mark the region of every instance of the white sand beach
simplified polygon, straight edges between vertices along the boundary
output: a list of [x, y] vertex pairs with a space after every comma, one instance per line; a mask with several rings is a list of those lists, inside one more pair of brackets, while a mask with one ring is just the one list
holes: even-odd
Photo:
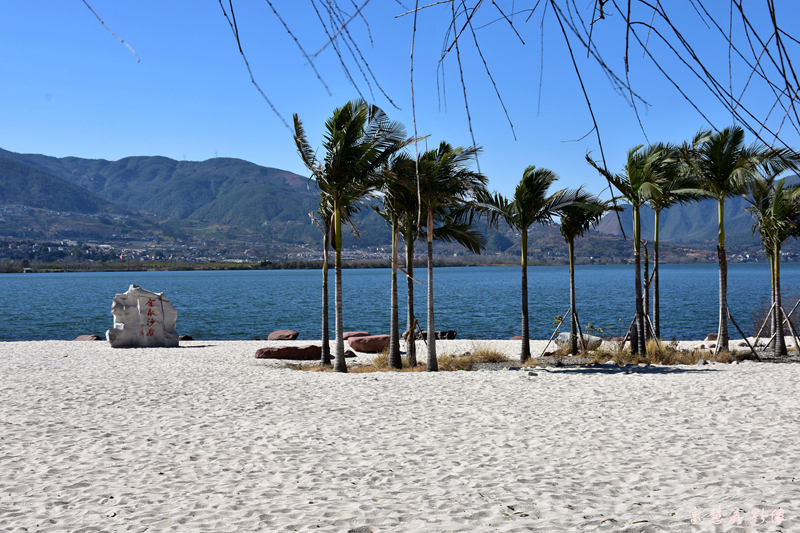
[[698, 366], [548, 369], [470, 372], [341, 374], [293, 371], [252, 356], [266, 341], [198, 341], [181, 343], [181, 348], [111, 349], [106, 342], [43, 341], [0, 343], [0, 531], [56, 532], [179, 531], [472, 532], [575, 531], [800, 531], [800, 364], [755, 363]]

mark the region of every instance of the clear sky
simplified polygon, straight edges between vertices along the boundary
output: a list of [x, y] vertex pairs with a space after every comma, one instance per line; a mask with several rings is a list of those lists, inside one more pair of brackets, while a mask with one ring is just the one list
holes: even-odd
[[[230, 28], [217, 0], [92, 0], [88, 3], [117, 35], [134, 48], [141, 61], [107, 32], [81, 0], [4, 2], [0, 26], [0, 147], [17, 152], [114, 160], [133, 155], [161, 155], [176, 159], [203, 160], [215, 157], [234, 157], [307, 175], [296, 153], [291, 134], [252, 85]], [[486, 26], [501, 15], [492, 3], [484, 3], [473, 21], [486, 60], [514, 124], [515, 140], [468, 29], [461, 37], [460, 48], [475, 141], [485, 149], [479, 164], [493, 188], [509, 195], [528, 164], [547, 167], [560, 174], [564, 186], [586, 185], [597, 193], [606, 185], [583, 160], [587, 150], [599, 158], [598, 145], [584, 98], [552, 8], [542, 21], [542, 7], [526, 22], [528, 12], [517, 13], [513, 19], [519, 38], [505, 20]], [[346, 77], [333, 47], [327, 47], [314, 62], [332, 95], [328, 94], [265, 0], [238, 0], [233, 3], [243, 47], [257, 81], [288, 122], [296, 112], [304, 122], [312, 146], [320, 145], [323, 123], [334, 108], [360, 95]], [[418, 133], [430, 136], [430, 147], [444, 139], [454, 145], [472, 145], [455, 50], [442, 62], [444, 74], [437, 68], [450, 13], [449, 4], [422, 10], [417, 21], [415, 84]], [[363, 10], [370, 29], [357, 17], [348, 27], [380, 84], [399, 109], [394, 108], [373, 83], [372, 94], [351, 59], [347, 65], [366, 99], [378, 105], [413, 132], [409, 72], [413, 17], [399, 17], [411, 0], [371, 0]], [[650, 105], [638, 107], [649, 141], [682, 142], [707, 123], [654, 67], [631, 37], [630, 82]], [[627, 148], [647, 142], [630, 105], [613, 90], [602, 72], [570, 34], [600, 128], [610, 170], [620, 169]], [[688, 0], [670, 0], [669, 8], [704, 60], [727, 85], [729, 52], [716, 28], [706, 26]], [[309, 54], [321, 49], [327, 39], [309, 1], [272, 1]], [[732, 124], [731, 116], [686, 69], [670, 58], [664, 64], [717, 128]], [[625, 30], [620, 14], [612, 14], [595, 26], [594, 38], [609, 65], [624, 78]], [[748, 88], [749, 103], [765, 117], [775, 97], [754, 80]], [[734, 92], [741, 92], [750, 72], [734, 57], [732, 63]], [[781, 21], [799, 20], [795, 0], [776, 1]], [[532, 8], [534, 1], [496, 0], [505, 13]], [[724, 25], [729, 24], [728, 2], [708, 2]], [[786, 124], [780, 135], [792, 146], [800, 145], [796, 132]], [[668, 58], [656, 36], [651, 34], [648, 49]], [[591, 2], [577, 2], [585, 21], [591, 20]], [[339, 1], [348, 14], [356, 12], [352, 2]], [[783, 110], [772, 113], [776, 128]]]

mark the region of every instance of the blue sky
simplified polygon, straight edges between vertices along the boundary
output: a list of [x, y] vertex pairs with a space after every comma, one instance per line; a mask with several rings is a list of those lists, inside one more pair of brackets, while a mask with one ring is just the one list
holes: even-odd
[[[89, 2], [107, 25], [135, 49], [141, 61], [109, 34], [80, 0], [4, 2], [0, 28], [0, 148], [18, 152], [114, 160], [131, 155], [161, 155], [176, 159], [203, 160], [215, 157], [234, 157], [307, 175], [295, 151], [291, 135], [252, 85], [218, 1], [93, 0]], [[583, 160], [587, 150], [600, 157], [594, 133], [575, 143], [592, 129], [592, 122], [556, 20], [549, 12], [541, 30], [541, 7], [527, 23], [523, 12], [513, 18], [524, 45], [503, 21], [477, 30], [484, 54], [514, 124], [515, 140], [471, 37], [466, 31], [460, 46], [475, 139], [485, 149], [479, 164], [494, 189], [510, 194], [526, 166], [534, 164], [557, 171], [564, 186], [586, 185], [598, 193], [606, 184]], [[328, 94], [265, 1], [238, 0], [234, 5], [242, 43], [257, 81], [288, 122], [294, 112], [302, 118], [312, 145], [320, 145], [324, 121], [335, 107], [359, 96], [346, 77], [331, 46], [320, 54], [315, 63], [332, 94]], [[429, 135], [431, 147], [443, 139], [455, 145], [472, 145], [455, 54], [445, 58], [443, 77], [436, 74], [450, 7], [438, 6], [421, 12], [417, 22], [415, 89], [419, 135]], [[349, 27], [375, 75], [399, 111], [373, 86], [374, 98], [361, 80], [362, 94], [412, 131], [409, 61], [413, 18], [395, 16], [405, 11], [398, 1], [374, 0], [363, 9], [370, 28], [357, 18]], [[649, 141], [682, 142], [707, 123], [642, 55], [641, 47], [630, 46], [630, 83], [651, 105], [638, 107]], [[614, 92], [599, 67], [572, 41], [601, 131], [610, 170], [619, 170], [628, 147], [647, 142], [628, 103]], [[714, 28], [707, 28], [688, 1], [676, 0], [669, 5], [681, 29], [691, 36], [707, 64], [727, 83], [728, 51]], [[309, 2], [273, 2], [309, 54], [320, 49], [326, 40]], [[625, 32], [620, 15], [613, 15], [596, 25], [594, 38], [611, 67], [624, 76]], [[664, 62], [716, 127], [730, 125], [731, 115], [673, 60]], [[772, 102], [766, 90], [752, 81], [748, 94], [750, 104], [764, 117]], [[748, 72], [733, 58], [733, 92], [742, 91]], [[473, 19], [477, 27], [497, 18], [499, 12], [487, 3]], [[781, 20], [798, 20], [793, 1], [776, 2]], [[787, 124], [782, 131], [783, 140], [797, 147], [797, 135]], [[655, 54], [664, 51], [653, 35], [648, 46]], [[516, 0], [513, 6], [519, 10], [535, 3]], [[510, 14], [512, 0], [496, 3]], [[728, 23], [727, 2], [719, 18]], [[446, 111], [441, 95], [442, 82], [446, 90]], [[351, 61], [349, 66], [355, 77], [359, 72]]]

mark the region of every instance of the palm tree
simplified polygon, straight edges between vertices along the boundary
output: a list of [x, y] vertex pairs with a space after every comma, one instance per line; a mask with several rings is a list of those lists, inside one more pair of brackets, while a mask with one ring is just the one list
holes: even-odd
[[322, 343], [320, 364], [325, 366], [331, 364], [329, 336], [329, 309], [328, 294], [329, 246], [332, 217], [332, 211], [329, 204], [322, 202], [319, 205], [316, 215], [309, 211], [309, 215], [314, 223], [320, 230], [323, 234], [323, 257], [322, 272], [323, 276], [322, 287], [322, 324], [321, 339]]
[[401, 234], [406, 246], [406, 256], [405, 261], [406, 265], [407, 293], [407, 317], [406, 340], [406, 356], [409, 367], [414, 367], [417, 365], [415, 335], [415, 329], [416, 319], [414, 311], [414, 243], [419, 231], [416, 214], [418, 211], [416, 194], [412, 194], [413, 202], [401, 221]]
[[633, 355], [639, 354], [646, 355], [646, 328], [642, 297], [641, 260], [640, 248], [641, 242], [641, 231], [640, 208], [650, 199], [660, 200], [662, 192], [659, 186], [670, 151], [664, 144], [657, 143], [643, 149], [643, 144], [628, 150], [626, 164], [622, 173], [612, 174], [596, 162], [587, 153], [586, 160], [592, 166], [618, 190], [621, 198], [631, 205], [633, 213], [633, 243], [634, 241], [636, 329], [631, 332], [631, 350]]
[[354, 100], [335, 110], [332, 116], [326, 121], [323, 142], [326, 157], [319, 163], [308, 142], [301, 122], [295, 113], [294, 118], [294, 138], [300, 157], [307, 168], [311, 171], [324, 198], [332, 207], [333, 221], [331, 229], [335, 258], [335, 324], [336, 334], [334, 371], [347, 372], [344, 355], [341, 279], [342, 218], [349, 208], [361, 201], [378, 187], [380, 167], [396, 152], [408, 144], [402, 124], [390, 121], [380, 108], [369, 105], [362, 100]]
[[501, 218], [513, 229], [520, 232], [522, 245], [522, 336], [520, 360], [523, 364], [530, 356], [527, 268], [528, 230], [534, 224], [552, 224], [561, 210], [573, 202], [576, 192], [563, 189], [549, 195], [549, 188], [559, 178], [553, 171], [531, 165], [525, 169], [521, 181], [516, 187], [512, 199], [507, 199], [497, 192], [492, 196], [487, 196], [480, 205], [487, 212], [490, 224], [495, 227]]
[[[314, 223], [323, 234], [323, 257], [322, 272], [323, 276], [322, 313], [322, 344], [320, 365], [331, 365], [329, 334], [329, 297], [328, 293], [329, 249], [331, 238], [331, 227], [333, 220], [332, 208], [322, 195], [316, 214], [309, 211], [309, 215]], [[351, 205], [343, 214], [343, 221], [350, 227], [353, 234], [357, 236], [358, 234], [353, 218], [357, 211], [356, 206]]]
[[775, 181], [777, 176], [768, 174], [757, 177], [749, 184], [750, 195], [745, 197], [751, 205], [747, 209], [755, 219], [753, 231], [758, 231], [771, 265], [771, 280], [773, 309], [772, 320], [773, 347], [774, 355], [787, 355], [784, 337], [780, 282], [780, 251], [783, 242], [790, 237], [797, 238], [800, 233], [800, 185], [787, 186], [784, 180]]
[[682, 204], [700, 200], [706, 196], [698, 187], [697, 181], [689, 172], [685, 165], [680, 164], [679, 154], [676, 148], [668, 145], [669, 154], [663, 162], [663, 167], [659, 182], [659, 186], [661, 190], [661, 197], [649, 197], [649, 203], [654, 212], [654, 235], [653, 244], [654, 258], [653, 281], [653, 327], [656, 338], [660, 338], [660, 296], [659, 251], [659, 229], [661, 212], [677, 204]]
[[744, 144], [744, 130], [737, 125], [712, 134], [709, 130], [702, 129], [695, 135], [691, 146], [681, 150], [681, 156], [692, 174], [699, 182], [699, 187], [709, 196], [717, 200], [718, 206], [718, 241], [719, 281], [719, 321], [717, 345], [717, 351], [727, 351], [729, 342], [727, 322], [727, 259], [725, 253], [724, 208], [725, 199], [743, 193], [761, 168], [768, 173], [777, 175], [788, 168], [795, 166], [793, 153], [787, 149], [772, 149], [761, 143], [756, 142], [748, 146]]
[[[428, 265], [427, 356], [427, 371], [438, 371], [438, 363], [436, 355], [433, 291], [433, 244], [438, 217], [439, 226], [450, 226], [457, 228], [455, 232], [462, 235], [470, 233], [471, 222], [475, 212], [470, 207], [470, 203], [473, 199], [486, 196], [487, 178], [470, 170], [469, 166], [481, 149], [474, 147], [464, 148], [460, 147], [454, 148], [446, 142], [441, 142], [438, 148], [424, 152], [419, 158], [419, 193], [426, 216], [425, 226], [427, 237]], [[456, 238], [451, 230], [440, 233], [443, 239]]]
[[[418, 217], [419, 207], [415, 182], [415, 169], [413, 163], [410, 169], [411, 179], [404, 182], [411, 183], [410, 194], [403, 200], [405, 207], [404, 215], [400, 220], [400, 233], [405, 242], [406, 249], [407, 305], [407, 329], [406, 356], [409, 367], [417, 366], [415, 337], [416, 321], [414, 310], [414, 285], [417, 281], [414, 277], [414, 255], [415, 241], [420, 232], [426, 231], [426, 220], [420, 226]], [[483, 249], [484, 241], [482, 234], [473, 228], [469, 220], [459, 220], [464, 217], [455, 213], [451, 207], [441, 207], [434, 212], [434, 241], [457, 243], [472, 252], [478, 254]], [[468, 209], [462, 214], [467, 216], [472, 212]]]
[[568, 245], [569, 259], [570, 285], [570, 353], [575, 356], [578, 351], [578, 341], [577, 314], [575, 292], [574, 267], [574, 242], [576, 238], [584, 235], [600, 222], [605, 212], [611, 209], [609, 202], [603, 202], [597, 197], [579, 188], [575, 194], [573, 203], [560, 209], [561, 219], [560, 232]]
[[[398, 299], [397, 286], [398, 251], [401, 226], [402, 220], [410, 214], [408, 209], [413, 209], [416, 202], [416, 196], [411, 189], [415, 172], [415, 165], [414, 160], [404, 153], [399, 153], [383, 168], [383, 178], [380, 189], [381, 197], [381, 207], [373, 206], [374, 210], [391, 225], [392, 241], [391, 265], [392, 273], [390, 327], [390, 339], [388, 361], [389, 366], [393, 368], [402, 368], [399, 337]], [[411, 308], [413, 314], [413, 302]], [[409, 346], [413, 345], [413, 340]]]

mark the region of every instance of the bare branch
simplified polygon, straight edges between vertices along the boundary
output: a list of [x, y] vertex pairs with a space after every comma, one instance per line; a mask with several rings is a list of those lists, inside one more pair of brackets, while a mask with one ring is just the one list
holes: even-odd
[[317, 70], [312, 59], [305, 51], [299, 41], [279, 14], [270, 0], [265, 0], [272, 10], [275, 15], [283, 25], [286, 30], [293, 39], [304, 57], [312, 68], [318, 79], [325, 88], [329, 96], [333, 95]]
[[125, 45], [134, 55], [137, 61], [140, 62], [138, 55], [135, 50], [122, 39], [115, 34], [104, 22], [97, 14], [87, 2], [86, 0], [83, 0], [83, 2], [86, 6], [92, 13], [106, 30], [115, 38], [121, 43]]
[[320, 54], [346, 27], [356, 16], [360, 14], [361, 10], [368, 4], [370, 0], [365, 0], [364, 4], [354, 13], [346, 23], [341, 26], [337, 32], [333, 35], [329, 41], [324, 44], [320, 50], [315, 53], [312, 57], [316, 58]]
[[[254, 77], [248, 61], [244, 53], [240, 47], [240, 53], [245, 63], [251, 81], [270, 107], [275, 115], [279, 118], [286, 128], [291, 132], [292, 130], [289, 125], [279, 112], [271, 101], [257, 83]], [[238, 43], [238, 35], [222, 3], [222, 0], [218, 0], [223, 13]]]

